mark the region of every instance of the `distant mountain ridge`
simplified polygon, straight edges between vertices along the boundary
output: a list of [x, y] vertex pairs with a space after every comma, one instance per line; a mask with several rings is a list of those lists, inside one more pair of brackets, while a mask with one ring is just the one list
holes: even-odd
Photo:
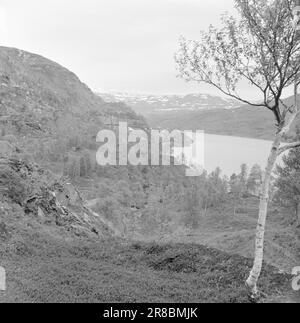
[[133, 94], [125, 92], [121, 92], [103, 93], [96, 93], [107, 102], [124, 102], [133, 108], [136, 112], [145, 115], [154, 112], [190, 111], [204, 111], [218, 109], [234, 109], [240, 107], [241, 103], [232, 99], [228, 99], [217, 96], [206, 94], [171, 95], [162, 95], [140, 94]]
[[[119, 92], [115, 92], [110, 94], [99, 94], [106, 102], [125, 102], [130, 106], [138, 113], [145, 117], [147, 122], [152, 128], [172, 129], [187, 130], [185, 129], [198, 130], [203, 130], [207, 133], [269, 140], [273, 140], [276, 130], [274, 117], [271, 111], [265, 108], [246, 105], [234, 100], [203, 94], [177, 95], [154, 96], [152, 95], [137, 95]], [[286, 105], [292, 105], [294, 98], [289, 96], [284, 101]], [[293, 126], [290, 134], [292, 137], [295, 132], [295, 126]], [[300, 124], [300, 118], [298, 118], [298, 124]]]

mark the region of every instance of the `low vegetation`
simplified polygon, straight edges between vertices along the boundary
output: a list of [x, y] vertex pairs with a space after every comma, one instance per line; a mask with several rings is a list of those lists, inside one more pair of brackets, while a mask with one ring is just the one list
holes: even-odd
[[[132, 244], [122, 241], [107, 239], [90, 242], [85, 239], [68, 239], [60, 231], [56, 232], [50, 228], [46, 231], [39, 231], [36, 225], [27, 223], [21, 235], [15, 231], [12, 240], [7, 244], [0, 244], [1, 264], [6, 268], [8, 277], [8, 291], [0, 294], [0, 302], [157, 302], [168, 302], [172, 303], [187, 302], [244, 302], [253, 302], [244, 286], [244, 281], [251, 264], [251, 260], [238, 256], [231, 256], [226, 253], [213, 249], [196, 245], [182, 244], [168, 244], [162, 245], [138, 243]], [[266, 296], [284, 293], [289, 287], [290, 275], [279, 274], [276, 268], [265, 265], [261, 286]]]
[[[223, 176], [219, 168], [198, 178], [187, 178], [183, 166], [157, 167], [99, 167], [95, 161], [96, 144], [95, 140], [98, 130], [109, 127], [113, 129], [115, 122], [126, 120], [133, 126], [147, 128], [143, 120], [123, 104], [110, 106], [94, 96], [75, 76], [57, 65], [40, 57], [19, 51], [0, 48], [1, 67], [8, 65], [6, 57], [11, 56], [10, 69], [2, 71], [6, 85], [0, 105], [0, 253], [1, 265], [7, 270], [8, 282], [7, 292], [0, 295], [0, 302], [210, 302], [245, 302], [269, 300], [269, 296], [289, 295], [291, 266], [297, 263], [299, 233], [295, 225], [295, 212], [290, 212], [290, 207], [274, 199], [270, 212], [273, 219], [267, 232], [267, 255], [260, 287], [264, 298], [254, 300], [249, 297], [244, 282], [251, 265], [253, 255], [254, 233], [262, 175], [261, 169], [256, 165], [251, 171], [243, 164], [240, 172], [229, 178]], [[41, 67], [48, 66], [46, 74], [37, 73], [27, 61]], [[62, 90], [60, 77], [71, 86]], [[38, 80], [44, 80], [43, 85], [35, 86]], [[86, 109], [83, 116], [81, 109], [87, 101]], [[79, 97], [74, 96], [74, 87]]]

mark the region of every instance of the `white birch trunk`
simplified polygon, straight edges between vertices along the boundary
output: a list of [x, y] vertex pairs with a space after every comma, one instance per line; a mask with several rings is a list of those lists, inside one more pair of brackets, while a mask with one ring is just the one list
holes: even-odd
[[249, 276], [245, 284], [250, 288], [253, 295], [257, 295], [258, 291], [257, 285], [262, 269], [264, 253], [265, 226], [267, 217], [269, 197], [272, 174], [277, 158], [279, 154], [279, 149], [282, 141], [284, 137], [289, 131], [293, 123], [298, 115], [300, 111], [298, 105], [298, 77], [295, 81], [294, 94], [294, 110], [290, 118], [276, 135], [268, 161], [266, 169], [265, 176], [263, 181], [260, 201], [258, 223], [256, 231], [255, 252], [254, 264]]
[[280, 146], [282, 137], [282, 133], [278, 133], [276, 137], [274, 142], [272, 148], [268, 161], [262, 186], [262, 189], [260, 201], [258, 223], [256, 233], [255, 252], [255, 256], [254, 265], [252, 269], [249, 277], [246, 283], [251, 290], [252, 294], [257, 294], [258, 290], [257, 287], [257, 283], [261, 273], [263, 262], [264, 250], [264, 246], [265, 228], [267, 216], [269, 197], [270, 186], [272, 175], [273, 170], [275, 166], [278, 155], [278, 150]]

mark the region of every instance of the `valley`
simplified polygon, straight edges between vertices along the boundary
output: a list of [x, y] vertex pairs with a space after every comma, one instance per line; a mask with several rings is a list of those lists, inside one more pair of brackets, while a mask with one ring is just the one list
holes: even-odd
[[[233, 102], [201, 95], [201, 100], [214, 100], [216, 105], [199, 112], [196, 106], [188, 113], [184, 111], [159, 111], [159, 121], [155, 121], [156, 107], [149, 114], [134, 110], [124, 102], [109, 102], [95, 94], [73, 73], [58, 64], [38, 55], [12, 48], [0, 47], [0, 131], [0, 265], [7, 270], [7, 291], [0, 293], [0, 302], [159, 302], [178, 303], [182, 302], [227, 303], [267, 302], [275, 298], [292, 297], [296, 303], [298, 295], [291, 295], [291, 270], [299, 261], [299, 230], [294, 208], [281, 206], [274, 198], [269, 213], [271, 219], [267, 232], [266, 257], [260, 286], [262, 291], [261, 297], [255, 300], [251, 299], [244, 283], [253, 261], [255, 225], [258, 212], [258, 193], [263, 171], [256, 168], [253, 172], [237, 169], [235, 178], [231, 173], [243, 160], [238, 159], [236, 165], [229, 165], [232, 154], [225, 158], [222, 141], [216, 146], [208, 144], [211, 168], [199, 178], [186, 178], [184, 166], [98, 166], [95, 155], [99, 145], [96, 141], [98, 130], [112, 128], [120, 121], [127, 121], [130, 127], [147, 131], [152, 127], [180, 128], [197, 129], [199, 125], [213, 133], [263, 139], [270, 139], [271, 133], [268, 129], [273, 120], [266, 114], [261, 124], [251, 122], [252, 110], [236, 107]], [[269, 143], [252, 141], [253, 151], [261, 149], [262, 154]], [[212, 161], [220, 158], [224, 159], [223, 174]], [[251, 144], [240, 140], [235, 148], [243, 155], [247, 155], [240, 147]], [[210, 137], [213, 142], [217, 137]], [[217, 150], [218, 156], [212, 154]]]
[[[275, 120], [270, 111], [261, 107], [250, 107], [233, 100], [227, 100], [220, 97], [209, 96], [201, 94], [181, 96], [179, 100], [176, 96], [143, 96], [142, 99], [138, 95], [112, 94], [102, 94], [104, 99], [108, 102], [122, 102], [127, 104], [135, 110], [139, 114], [145, 117], [150, 127], [163, 129], [194, 130], [203, 130], [207, 134], [242, 137], [266, 140], [272, 140], [276, 131], [275, 124]], [[292, 105], [292, 98], [287, 98], [284, 102], [288, 105]]]

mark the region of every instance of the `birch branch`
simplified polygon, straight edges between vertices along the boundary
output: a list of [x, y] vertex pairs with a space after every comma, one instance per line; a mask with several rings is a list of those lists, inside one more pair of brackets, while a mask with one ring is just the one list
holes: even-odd
[[286, 151], [292, 149], [300, 147], [300, 141], [296, 142], [288, 144], [287, 144], [279, 148], [278, 153], [278, 155], [280, 155]]
[[299, 79], [297, 75], [296, 74], [294, 89], [294, 110], [290, 118], [283, 128], [282, 128], [280, 132], [282, 136], [289, 132], [290, 129], [295, 120], [298, 116], [300, 113], [300, 109], [298, 105], [298, 83]]

